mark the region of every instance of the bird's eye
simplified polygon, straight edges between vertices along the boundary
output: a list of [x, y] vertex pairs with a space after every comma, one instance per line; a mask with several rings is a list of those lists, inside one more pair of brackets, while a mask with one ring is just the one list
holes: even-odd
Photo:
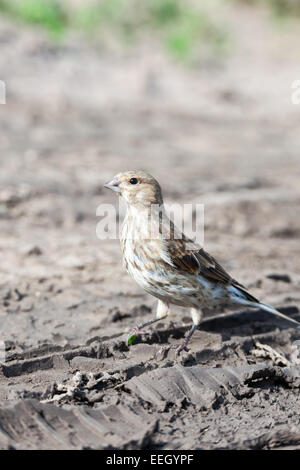
[[131, 178], [130, 180], [130, 184], [133, 184], [134, 185], [138, 183], [138, 179], [136, 178]]

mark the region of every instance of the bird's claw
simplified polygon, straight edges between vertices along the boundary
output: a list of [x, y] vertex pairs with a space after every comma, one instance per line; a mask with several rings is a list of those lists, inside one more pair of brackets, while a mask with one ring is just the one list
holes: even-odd
[[157, 356], [160, 354], [167, 352], [172, 349], [175, 349], [175, 357], [177, 358], [183, 350], [184, 351], [189, 352], [189, 349], [185, 343], [183, 343], [179, 345], [167, 345], [162, 347], [157, 351], [156, 356]]
[[190, 350], [185, 343], [183, 343], [177, 347], [175, 352], [175, 356], [178, 357], [182, 351], [184, 351], [188, 352]]

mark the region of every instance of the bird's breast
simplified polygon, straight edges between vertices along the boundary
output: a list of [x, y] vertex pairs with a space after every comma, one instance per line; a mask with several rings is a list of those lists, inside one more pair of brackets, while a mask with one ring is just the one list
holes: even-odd
[[168, 256], [166, 252], [163, 240], [155, 239], [139, 239], [138, 234], [132, 231], [131, 228], [125, 225], [122, 232], [121, 246], [123, 255], [123, 262], [126, 269], [135, 281], [147, 292], [156, 297], [171, 303], [176, 303], [180, 305], [185, 305], [188, 297], [190, 299], [193, 295], [197, 296], [199, 293], [199, 284], [196, 278], [184, 273], [182, 275], [168, 260]]

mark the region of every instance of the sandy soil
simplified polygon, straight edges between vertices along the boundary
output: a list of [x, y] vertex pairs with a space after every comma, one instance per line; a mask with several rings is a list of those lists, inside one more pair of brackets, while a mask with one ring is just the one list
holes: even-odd
[[151, 316], [156, 300], [144, 293], [122, 269], [119, 240], [99, 240], [96, 236], [96, 208], [101, 202], [118, 204], [113, 194], [101, 186], [119, 170], [141, 168], [154, 174], [162, 184], [166, 202], [197, 202], [205, 204], [205, 248], [217, 257], [234, 277], [247, 286], [254, 295], [300, 321], [299, 222], [300, 185], [299, 130], [300, 107], [291, 105], [291, 82], [299, 77], [294, 44], [300, 39], [292, 30], [282, 30], [280, 39], [265, 19], [246, 10], [231, 14], [232, 30], [239, 39], [230, 57], [208, 60], [192, 70], [175, 65], [157, 48], [145, 43], [132, 51], [113, 56], [70, 36], [63, 45], [52, 45], [43, 34], [0, 21], [0, 78], [7, 82], [7, 104], [0, 107], [1, 149], [0, 196], [0, 295], [1, 341], [5, 341], [6, 359], [0, 370], [0, 447], [23, 449], [119, 448], [140, 449], [300, 448], [300, 353], [295, 342], [300, 336], [288, 323], [261, 312], [209, 313], [192, 339], [190, 352], [175, 360], [172, 350], [165, 358], [154, 355], [161, 345], [180, 341], [190, 325], [189, 312], [175, 307], [169, 320], [158, 325], [147, 338], [138, 338], [130, 349], [126, 344], [126, 333], [137, 323]]

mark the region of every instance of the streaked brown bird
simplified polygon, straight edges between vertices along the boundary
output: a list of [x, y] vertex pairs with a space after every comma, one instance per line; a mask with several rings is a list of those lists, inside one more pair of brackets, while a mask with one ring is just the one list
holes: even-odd
[[187, 344], [200, 323], [201, 317], [201, 309], [208, 306], [212, 308], [222, 304], [230, 309], [240, 305], [261, 309], [281, 317], [300, 326], [298, 322], [285, 316], [269, 305], [262, 303], [249, 293], [244, 286], [230, 276], [216, 260], [202, 248], [176, 228], [165, 212], [160, 184], [149, 174], [139, 170], [120, 173], [104, 186], [120, 194], [126, 202], [127, 212], [123, 223], [121, 239], [121, 246], [124, 264], [128, 272], [133, 278], [144, 290], [158, 299], [158, 306], [155, 318], [137, 325], [128, 337], [138, 333], [143, 333], [143, 328], [166, 317], [169, 312], [169, 305], [173, 304], [190, 308], [193, 325], [182, 344], [176, 347], [176, 355], [187, 348]]

